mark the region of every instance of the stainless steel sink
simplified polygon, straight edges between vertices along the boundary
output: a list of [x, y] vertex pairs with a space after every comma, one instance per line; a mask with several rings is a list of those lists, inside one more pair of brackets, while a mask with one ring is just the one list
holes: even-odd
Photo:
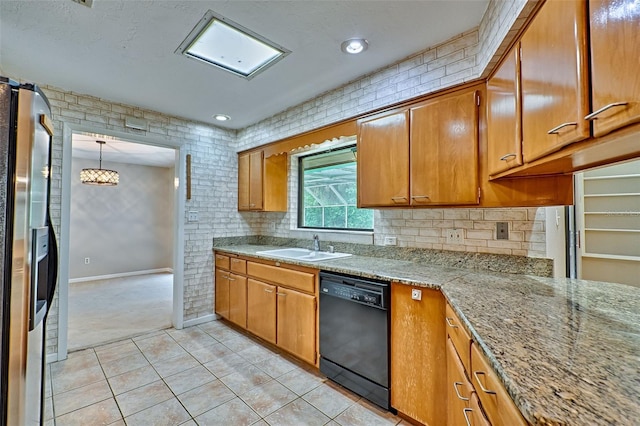
[[314, 262], [352, 256], [348, 253], [342, 253], [318, 252], [306, 249], [298, 248], [282, 248], [284, 249], [279, 249], [260, 251], [256, 252], [256, 254], [270, 256], [284, 259], [299, 260], [310, 262]]

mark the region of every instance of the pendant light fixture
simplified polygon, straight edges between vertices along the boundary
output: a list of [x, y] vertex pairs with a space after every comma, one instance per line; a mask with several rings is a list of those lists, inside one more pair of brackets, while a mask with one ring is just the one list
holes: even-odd
[[101, 165], [102, 159], [102, 146], [107, 143], [103, 141], [96, 141], [100, 146], [99, 169], [89, 168], [82, 169], [80, 176], [81, 182], [84, 184], [106, 186], [116, 186], [119, 182], [119, 173], [116, 171], [106, 169], [102, 169]]

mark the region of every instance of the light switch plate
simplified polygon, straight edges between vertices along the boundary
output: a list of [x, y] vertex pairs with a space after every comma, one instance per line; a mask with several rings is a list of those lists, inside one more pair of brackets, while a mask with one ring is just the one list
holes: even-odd
[[197, 222], [198, 220], [198, 211], [188, 211], [188, 222]]

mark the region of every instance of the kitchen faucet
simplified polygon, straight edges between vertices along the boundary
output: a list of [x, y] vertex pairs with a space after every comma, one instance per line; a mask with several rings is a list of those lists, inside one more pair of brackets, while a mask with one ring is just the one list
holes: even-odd
[[314, 234], [313, 237], [313, 248], [316, 252], [320, 251], [320, 247], [319, 236], [316, 234]]

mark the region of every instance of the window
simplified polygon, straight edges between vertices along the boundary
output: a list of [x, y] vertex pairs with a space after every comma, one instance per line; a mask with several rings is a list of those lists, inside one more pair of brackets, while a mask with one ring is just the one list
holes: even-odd
[[353, 146], [306, 156], [299, 159], [299, 184], [298, 213], [298, 227], [303, 228], [314, 228], [360, 230], [373, 230], [373, 210], [357, 208], [356, 148]]

